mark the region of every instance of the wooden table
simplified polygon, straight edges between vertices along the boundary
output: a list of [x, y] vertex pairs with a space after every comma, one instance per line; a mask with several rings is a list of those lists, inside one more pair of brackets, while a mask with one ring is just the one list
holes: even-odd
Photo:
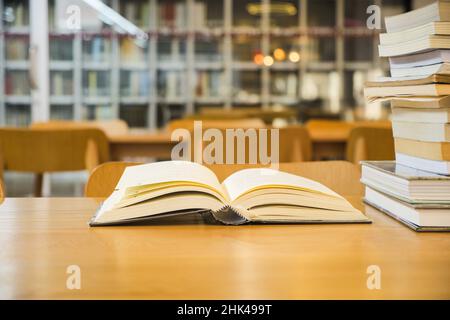
[[[156, 225], [88, 228], [87, 223], [98, 205], [94, 199], [79, 198], [6, 199], [0, 207], [0, 298], [63, 298], [86, 299], [99, 298], [203, 299], [282, 299], [315, 298], [336, 299], [450, 298], [450, 233], [416, 233], [372, 208], [366, 206], [366, 212], [375, 222], [369, 225], [260, 225], [233, 227], [203, 224], [194, 218], [182, 221]], [[381, 290], [369, 290], [366, 285], [367, 277], [366, 270], [371, 264], [381, 267]], [[81, 290], [68, 290], [66, 268], [70, 265], [78, 265], [81, 269]], [[364, 207], [358, 198], [350, 198], [357, 207]]]
[[130, 131], [130, 133], [121, 135], [115, 135], [109, 136], [111, 159], [115, 161], [124, 160], [131, 157], [136, 158], [146, 158], [169, 159], [171, 158], [171, 154], [172, 148], [178, 143], [171, 141], [171, 136], [169, 132], [165, 131]]
[[356, 127], [363, 126], [386, 128], [390, 128], [391, 124], [390, 121], [362, 121], [352, 122], [338, 121], [316, 120], [311, 120], [306, 126], [312, 142], [312, 146], [313, 160], [344, 160], [346, 157], [346, 149], [347, 143], [351, 130]]
[[[170, 133], [166, 131], [136, 131], [126, 134], [109, 136], [111, 159], [115, 161], [126, 160], [132, 158], [147, 158], [170, 159], [172, 148], [178, 143], [171, 140]], [[313, 160], [328, 159], [344, 159], [346, 143], [349, 131], [341, 129], [333, 130], [333, 129], [310, 129], [309, 131], [313, 147]]]

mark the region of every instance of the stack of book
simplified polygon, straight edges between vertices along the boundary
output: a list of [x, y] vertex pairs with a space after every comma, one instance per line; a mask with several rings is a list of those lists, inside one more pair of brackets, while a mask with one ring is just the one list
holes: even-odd
[[[382, 165], [364, 164], [362, 180], [366, 185], [366, 201], [382, 210], [398, 217], [402, 221], [418, 230], [450, 230], [450, 176], [450, 142], [450, 2], [441, 0], [425, 7], [385, 19], [387, 33], [380, 34], [379, 56], [389, 58], [391, 73], [391, 77], [384, 77], [366, 84], [365, 95], [369, 101], [390, 101], [392, 110], [392, 124], [395, 143], [396, 162]], [[426, 193], [426, 197], [414, 198], [414, 195], [395, 192], [396, 188], [404, 188], [403, 192], [411, 192], [411, 182], [417, 182], [417, 189]], [[383, 188], [375, 187], [367, 176], [368, 172], [383, 179]], [[420, 210], [427, 211], [422, 221]], [[399, 175], [399, 171], [408, 173]], [[388, 180], [390, 174], [395, 177]], [[382, 167], [389, 165], [389, 169]]]

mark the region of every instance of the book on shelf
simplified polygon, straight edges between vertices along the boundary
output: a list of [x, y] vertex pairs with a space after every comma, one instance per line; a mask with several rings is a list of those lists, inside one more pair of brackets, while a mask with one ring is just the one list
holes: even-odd
[[421, 108], [393, 107], [392, 107], [392, 122], [414, 123], [421, 124], [423, 123], [428, 124], [450, 124], [450, 107], [433, 109]]
[[63, 95], [64, 91], [64, 81], [63, 76], [62, 74], [58, 72], [59, 73], [54, 73], [52, 76], [52, 91], [53, 95], [59, 96]]
[[201, 30], [207, 27], [206, 20], [206, 8], [205, 3], [201, 2], [194, 2], [193, 15], [194, 19], [194, 28], [198, 30]]
[[97, 81], [98, 75], [96, 71], [89, 71], [88, 74], [88, 95], [91, 96], [97, 96], [98, 92], [98, 85]]
[[222, 85], [223, 87], [223, 75], [221, 72], [207, 71], [198, 71], [197, 74], [197, 83], [195, 92], [197, 97], [217, 97], [222, 95], [223, 90]]
[[159, 13], [158, 26], [161, 27], [174, 28], [181, 29], [186, 27], [187, 23], [187, 12], [185, 3], [179, 2], [170, 1], [163, 3], [159, 3]]
[[403, 42], [416, 40], [417, 39], [426, 37], [430, 35], [450, 35], [450, 22], [430, 22], [430, 23], [423, 25], [418, 26], [414, 28], [398, 32], [384, 33], [380, 33], [380, 45], [396, 45]]
[[132, 38], [128, 37], [126, 37], [121, 39], [120, 46], [120, 53], [122, 61], [144, 62], [145, 62], [145, 58], [144, 54], [143, 49], [137, 46]]
[[28, 51], [29, 43], [27, 39], [17, 38], [8, 38], [8, 39], [5, 43], [6, 56], [6, 60], [17, 60], [21, 61], [28, 60]]
[[438, 123], [416, 122], [404, 122], [392, 120], [392, 126], [394, 138], [400, 138], [423, 141], [434, 142], [450, 142], [450, 123]]
[[13, 72], [9, 71], [5, 73], [5, 95], [12, 95], [21, 96], [30, 94], [31, 90], [29, 83], [28, 76], [27, 72], [23, 71], [17, 71]]
[[379, 57], [390, 57], [399, 56], [436, 49], [450, 49], [450, 36], [442, 35], [431, 35], [412, 40], [390, 45], [379, 45]]
[[440, 0], [421, 8], [397, 15], [388, 17], [385, 18], [385, 24], [387, 33], [400, 32], [406, 30], [415, 28], [433, 22], [446, 21], [450, 21], [450, 1], [444, 0]]
[[450, 175], [450, 161], [441, 161], [426, 159], [405, 154], [396, 151], [396, 163], [413, 168], [435, 173], [443, 175]]
[[213, 171], [197, 163], [182, 161], [166, 161], [129, 167], [125, 169], [114, 191], [100, 207], [97, 213], [90, 222], [91, 226], [115, 224], [122, 224], [144, 220], [160, 219], [169, 216], [201, 213], [209, 219], [225, 224], [236, 225], [251, 223], [370, 223], [370, 219], [356, 209], [344, 198], [322, 184], [302, 177], [271, 169], [247, 169], [236, 172], [220, 183]]
[[430, 76], [434, 74], [441, 75], [450, 75], [450, 63], [439, 63], [431, 65], [417, 66], [418, 67], [392, 69], [390, 70], [392, 78], [407, 77], [425, 77]]
[[416, 157], [421, 158], [432, 160], [443, 161], [450, 161], [450, 141], [440, 142], [435, 142], [423, 141], [401, 138], [395, 138], [394, 140], [396, 152]]
[[450, 63], [450, 50], [432, 50], [422, 53], [413, 54], [402, 56], [394, 57], [390, 57], [389, 60], [391, 71], [399, 69], [408, 68], [427, 66], [445, 63]]

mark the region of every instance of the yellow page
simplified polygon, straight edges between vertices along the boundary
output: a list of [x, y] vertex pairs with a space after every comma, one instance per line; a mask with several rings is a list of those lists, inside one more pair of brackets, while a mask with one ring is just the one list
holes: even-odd
[[185, 185], [187, 181], [195, 185], [199, 185], [208, 186], [222, 194], [226, 193], [214, 173], [209, 169], [197, 163], [185, 161], [164, 161], [135, 166], [127, 167], [121, 177], [116, 187], [116, 190], [125, 190], [130, 188], [130, 191], [139, 193], [149, 191], [154, 187], [157, 189], [166, 186], [175, 185], [177, 182]]
[[246, 169], [238, 171], [227, 178], [222, 184], [227, 191], [231, 201], [233, 201], [243, 195], [256, 190], [268, 188], [274, 188], [295, 189], [324, 194], [334, 197], [342, 198], [341, 196], [325, 186], [315, 181], [295, 175], [284, 172], [271, 169], [261, 168], [257, 168], [255, 169]]

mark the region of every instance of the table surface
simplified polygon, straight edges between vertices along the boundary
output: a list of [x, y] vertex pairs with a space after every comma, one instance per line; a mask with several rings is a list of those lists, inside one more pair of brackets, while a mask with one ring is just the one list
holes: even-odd
[[[364, 206], [358, 198], [348, 198], [354, 205], [363, 210], [373, 219], [373, 224], [329, 225], [251, 225], [235, 227], [203, 224], [198, 218], [192, 217], [150, 225], [88, 228], [87, 222], [98, 206], [98, 200], [85, 198], [7, 198], [0, 207], [0, 298], [36, 298], [89, 299], [93, 298], [208, 299], [267, 299], [332, 298], [337, 299], [354, 298], [358, 299], [399, 298], [450, 298], [450, 233], [417, 233], [370, 207]], [[66, 289], [68, 265], [79, 265], [81, 272], [81, 290]], [[381, 290], [367, 289], [367, 267], [377, 264], [381, 271]]]
[[[114, 144], [125, 144], [129, 143], [142, 144], [175, 144], [171, 140], [171, 136], [170, 132], [163, 130], [148, 130], [134, 129], [126, 134], [112, 135], [108, 137], [110, 142]], [[346, 143], [351, 127], [337, 127], [328, 128], [326, 127], [319, 127], [307, 128], [312, 142], [318, 143], [323, 142], [338, 142]]]

